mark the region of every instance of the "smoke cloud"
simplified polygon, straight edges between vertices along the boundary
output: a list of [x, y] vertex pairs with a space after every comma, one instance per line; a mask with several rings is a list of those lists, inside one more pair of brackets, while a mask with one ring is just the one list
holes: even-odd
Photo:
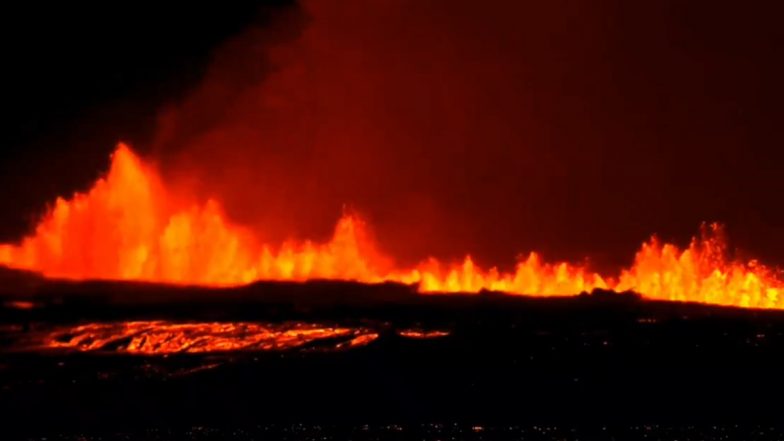
[[[274, 241], [292, 237], [327, 238], [343, 208], [357, 210], [373, 224], [382, 248], [405, 264], [427, 257], [458, 258], [468, 251], [485, 263], [511, 262], [518, 252], [535, 249], [554, 259], [577, 259], [590, 254], [598, 265], [622, 263], [652, 231], [683, 242], [703, 220], [722, 219], [741, 232], [769, 224], [737, 213], [756, 213], [766, 202], [748, 195], [753, 184], [733, 176], [737, 168], [754, 166], [754, 147], [771, 141], [752, 137], [748, 113], [767, 105], [765, 98], [743, 80], [773, 81], [774, 76], [754, 71], [767, 52], [757, 44], [769, 35], [765, 25], [726, 46], [716, 21], [744, 19], [718, 6], [706, 16], [678, 2], [630, 6], [607, 2], [435, 1], [304, 1], [305, 16], [281, 15], [271, 25], [251, 28], [219, 49], [200, 86], [160, 113], [158, 132], [150, 144], [169, 180], [201, 196], [221, 200], [230, 218], [254, 228], [262, 239]], [[752, 48], [746, 70], [733, 65], [733, 57]], [[757, 133], [770, 131], [762, 118]]]

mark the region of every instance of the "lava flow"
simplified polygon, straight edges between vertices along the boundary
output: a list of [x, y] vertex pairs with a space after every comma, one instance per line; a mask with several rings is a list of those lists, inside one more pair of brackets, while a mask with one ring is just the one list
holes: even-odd
[[207, 352], [287, 350], [319, 342], [340, 339], [345, 340], [332, 345], [334, 349], [366, 345], [377, 338], [377, 334], [366, 329], [323, 326], [303, 323], [269, 324], [235, 322], [231, 323], [173, 323], [162, 321], [138, 321], [113, 323], [91, 323], [75, 326], [66, 326], [50, 331], [28, 335], [29, 342], [22, 347], [37, 349], [63, 349], [83, 351], [116, 351], [133, 354], [203, 353]]
[[784, 283], [772, 270], [756, 262], [738, 262], [728, 259], [719, 225], [710, 225], [684, 249], [652, 239], [642, 245], [631, 267], [614, 276], [602, 276], [580, 265], [545, 262], [533, 251], [518, 262], [514, 272], [502, 272], [494, 268], [480, 268], [467, 256], [462, 263], [446, 264], [430, 259], [412, 268], [396, 268], [370, 241], [366, 225], [355, 215], [345, 215], [338, 221], [331, 239], [325, 243], [289, 241], [276, 246], [259, 242], [251, 231], [227, 221], [217, 201], [187, 206], [176, 203], [153, 167], [145, 163], [124, 144], [120, 144], [113, 155], [109, 172], [86, 193], [78, 193], [69, 199], [58, 198], [32, 234], [17, 244], [0, 244], [0, 263], [12, 267], [37, 271], [49, 277], [76, 279], [114, 279], [209, 285], [237, 285], [259, 280], [283, 280], [336, 279], [370, 282], [393, 281], [418, 285], [421, 292], [476, 292], [487, 290], [539, 296], [574, 295], [597, 288], [635, 291], [648, 298], [763, 308], [784, 308], [784, 301], [780, 297]]

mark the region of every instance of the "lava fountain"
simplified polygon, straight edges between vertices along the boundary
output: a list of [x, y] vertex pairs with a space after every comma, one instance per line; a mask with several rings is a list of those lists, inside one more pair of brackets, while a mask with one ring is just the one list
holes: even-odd
[[429, 259], [411, 268], [399, 268], [373, 244], [367, 225], [357, 215], [345, 214], [338, 220], [330, 240], [323, 243], [308, 241], [287, 241], [281, 244], [261, 243], [251, 230], [229, 222], [216, 200], [193, 204], [183, 202], [170, 192], [154, 167], [141, 159], [126, 144], [119, 144], [112, 156], [110, 170], [85, 193], [76, 193], [70, 199], [58, 198], [36, 226], [34, 232], [17, 244], [0, 244], [0, 263], [10, 267], [38, 271], [48, 277], [75, 279], [111, 279], [222, 286], [243, 284], [259, 280], [279, 280], [338, 279], [372, 283], [392, 281], [418, 285], [421, 292], [461, 292], [474, 293], [484, 290], [539, 296], [574, 295], [597, 288], [635, 291], [647, 298], [763, 308], [784, 308], [780, 295], [784, 282], [773, 270], [757, 262], [738, 262], [728, 258], [721, 227], [716, 224], [706, 225], [685, 249], [652, 238], [641, 246], [631, 266], [616, 275], [600, 275], [585, 267], [564, 262], [547, 263], [535, 251], [519, 259], [513, 272], [503, 272], [495, 268], [480, 268], [467, 256], [461, 263], [447, 263]]

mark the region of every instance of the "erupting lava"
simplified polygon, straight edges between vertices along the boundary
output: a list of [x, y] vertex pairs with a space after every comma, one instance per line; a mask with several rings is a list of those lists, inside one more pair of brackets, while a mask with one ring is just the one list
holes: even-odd
[[615, 277], [601, 276], [581, 266], [567, 263], [546, 263], [534, 252], [519, 261], [514, 272], [500, 272], [496, 268], [484, 269], [476, 266], [468, 256], [460, 264], [444, 264], [431, 259], [413, 268], [400, 269], [374, 247], [363, 222], [354, 215], [345, 215], [338, 221], [332, 239], [325, 243], [290, 241], [277, 246], [257, 242], [252, 232], [227, 221], [217, 202], [210, 200], [201, 205], [185, 206], [176, 202], [152, 167], [146, 164], [125, 145], [120, 144], [112, 157], [111, 168], [105, 177], [98, 180], [89, 192], [75, 195], [69, 200], [59, 198], [37, 226], [34, 233], [19, 244], [0, 244], [0, 264], [38, 271], [47, 276], [80, 279], [118, 279], [210, 285], [242, 284], [258, 280], [344, 279], [365, 282], [394, 281], [418, 285], [421, 292], [476, 292], [490, 290], [529, 295], [572, 295], [598, 288], [635, 291], [649, 298], [766, 308], [784, 308], [784, 301], [780, 297], [784, 284], [771, 270], [755, 262], [736, 262], [728, 260], [718, 224], [710, 225], [684, 249], [652, 239], [641, 246], [631, 267]]

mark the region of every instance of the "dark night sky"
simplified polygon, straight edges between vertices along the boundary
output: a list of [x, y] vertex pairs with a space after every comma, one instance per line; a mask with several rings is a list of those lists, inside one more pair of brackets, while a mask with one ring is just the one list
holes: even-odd
[[704, 219], [726, 222], [734, 245], [770, 262], [784, 263], [782, 151], [783, 47], [782, 8], [778, 2], [624, 1], [343, 1], [297, 4], [287, 2], [235, 3], [219, 6], [146, 6], [134, 3], [100, 7], [31, 7], [2, 13], [2, 97], [6, 110], [0, 137], [4, 155], [0, 167], [0, 236], [7, 241], [20, 237], [48, 200], [86, 187], [106, 165], [106, 158], [119, 138], [160, 159], [170, 180], [190, 178], [198, 194], [220, 196], [233, 218], [262, 229], [272, 240], [291, 235], [326, 236], [343, 203], [350, 203], [372, 220], [383, 247], [404, 260], [423, 258], [425, 254], [456, 257], [470, 250], [483, 262], [509, 262], [519, 250], [539, 249], [552, 258], [579, 259], [590, 254], [598, 265], [624, 264], [649, 233], [684, 243]]

